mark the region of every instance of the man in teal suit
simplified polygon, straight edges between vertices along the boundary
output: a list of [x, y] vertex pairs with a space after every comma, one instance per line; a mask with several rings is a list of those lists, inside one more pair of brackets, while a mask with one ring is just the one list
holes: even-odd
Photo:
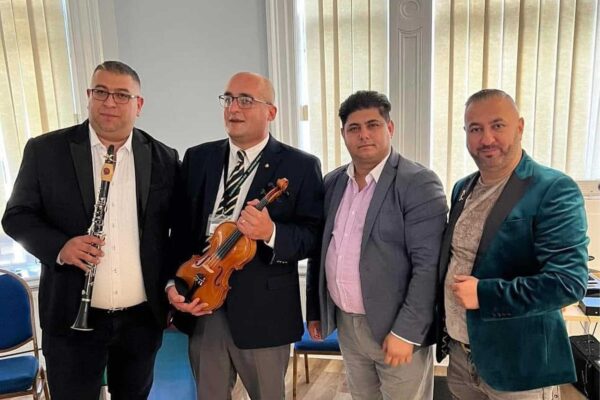
[[437, 312], [438, 320], [438, 338], [437, 355], [439, 362], [449, 352], [448, 384], [456, 399], [517, 399], [521, 400], [558, 398], [558, 385], [576, 380], [573, 360], [561, 308], [584, 297], [587, 280], [587, 226], [582, 195], [574, 181], [563, 173], [538, 164], [522, 150], [521, 143], [524, 124], [513, 99], [502, 90], [486, 89], [473, 94], [466, 103], [465, 126], [467, 147], [478, 168], [477, 172], [459, 181], [453, 189], [451, 213], [441, 248]]

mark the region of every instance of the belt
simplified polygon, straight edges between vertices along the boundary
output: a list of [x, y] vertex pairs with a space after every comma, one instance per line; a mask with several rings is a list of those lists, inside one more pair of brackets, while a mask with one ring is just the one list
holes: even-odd
[[126, 313], [135, 312], [141, 310], [145, 308], [147, 304], [147, 302], [143, 302], [141, 303], [133, 306], [117, 308], [109, 309], [105, 309], [93, 308], [94, 311], [109, 315], [116, 315]]

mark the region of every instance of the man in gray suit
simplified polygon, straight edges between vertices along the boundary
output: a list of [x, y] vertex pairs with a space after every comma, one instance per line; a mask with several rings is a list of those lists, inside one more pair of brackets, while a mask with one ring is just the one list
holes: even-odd
[[358, 91], [346, 99], [340, 107], [339, 114], [342, 124], [341, 134], [352, 159], [351, 163], [334, 170], [325, 177], [325, 224], [320, 257], [309, 262], [307, 285], [307, 313], [308, 327], [312, 338], [318, 340], [327, 336], [337, 327], [352, 399], [431, 399], [433, 395], [433, 360], [430, 346], [433, 342], [432, 322], [436, 287], [436, 266], [447, 213], [446, 199], [439, 179], [432, 171], [399, 155], [390, 145], [395, 127], [389, 116], [391, 105], [385, 95], [372, 91]]

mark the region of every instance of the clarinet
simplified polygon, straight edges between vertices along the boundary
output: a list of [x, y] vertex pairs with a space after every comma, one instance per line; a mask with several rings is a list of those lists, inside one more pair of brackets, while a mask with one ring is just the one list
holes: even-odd
[[[109, 188], [114, 172], [116, 161], [116, 157], [114, 153], [114, 146], [110, 145], [107, 150], [107, 154], [104, 156], [105, 160], [101, 173], [101, 183], [99, 191], [98, 199], [94, 207], [93, 219], [87, 233], [98, 238], [104, 239], [104, 234], [103, 229]], [[77, 317], [70, 329], [81, 331], [91, 331], [94, 329], [88, 326], [88, 319], [96, 271], [96, 264], [85, 262], [88, 267], [84, 287], [82, 291], [82, 296]]]

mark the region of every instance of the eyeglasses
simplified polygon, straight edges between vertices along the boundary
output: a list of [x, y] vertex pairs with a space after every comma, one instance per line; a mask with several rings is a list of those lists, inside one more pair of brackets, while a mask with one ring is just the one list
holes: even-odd
[[219, 96], [220, 103], [225, 109], [231, 106], [234, 100], [237, 100], [238, 106], [242, 109], [246, 109], [251, 108], [254, 104], [256, 102], [264, 104], [271, 105], [269, 102], [253, 98], [254, 97], [243, 95], [238, 96], [224, 95]]
[[112, 97], [114, 102], [118, 104], [127, 104], [131, 99], [135, 99], [141, 96], [137, 95], [131, 95], [127, 93], [115, 92], [109, 92], [105, 90], [101, 89], [97, 89], [88, 89], [88, 93], [91, 93], [94, 99], [100, 101], [106, 101], [110, 95]]

